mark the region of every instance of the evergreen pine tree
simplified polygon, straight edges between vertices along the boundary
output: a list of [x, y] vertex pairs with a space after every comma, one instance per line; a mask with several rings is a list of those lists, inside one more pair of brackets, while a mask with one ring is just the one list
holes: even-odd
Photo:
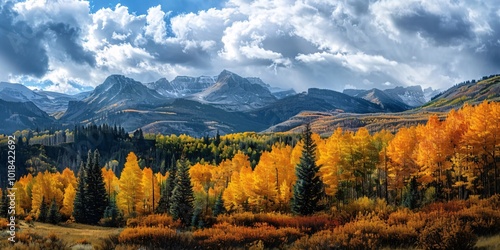
[[78, 176], [78, 184], [74, 201], [74, 205], [73, 216], [76, 222], [81, 223], [87, 223], [87, 210], [85, 198], [86, 196], [86, 183], [85, 179], [86, 173], [84, 165], [82, 161], [81, 164]]
[[123, 218], [122, 217], [116, 204], [116, 203], [115, 199], [110, 199], [109, 205], [105, 208], [103, 219], [104, 217], [104, 226], [109, 226], [114, 227], [119, 226], [120, 223]]
[[318, 174], [319, 170], [319, 166], [316, 165], [316, 158], [315, 154], [316, 150], [316, 146], [312, 138], [312, 133], [309, 124], [306, 124], [306, 129], [303, 135], [304, 144], [299, 164], [296, 167], [296, 172], [297, 180], [295, 185], [293, 188], [293, 194], [291, 202], [291, 209], [295, 214], [304, 215], [309, 215], [319, 210], [318, 203], [324, 195], [323, 183]]
[[0, 206], [0, 217], [7, 218], [8, 218], [8, 214], [9, 200], [10, 202], [8, 195], [7, 197], [8, 193], [5, 188], [3, 191], [2, 189], [2, 198]]
[[170, 213], [174, 220], [180, 219], [184, 225], [189, 225], [191, 221], [193, 213], [193, 204], [194, 200], [193, 191], [190, 178], [188, 164], [187, 160], [181, 160], [179, 166], [175, 180], [174, 188], [172, 192], [171, 202], [170, 207]]
[[39, 214], [37, 218], [37, 221], [42, 222], [47, 222], [48, 209], [49, 209], [45, 201], [45, 197], [43, 197], [42, 200], [39, 210]]
[[[95, 224], [103, 217], [104, 211], [108, 204], [106, 191], [105, 186], [104, 179], [102, 175], [102, 171], [99, 165], [99, 154], [98, 150], [95, 150], [92, 160], [88, 160], [87, 168], [86, 183], [86, 195], [85, 199], [87, 202], [86, 206], [87, 208], [87, 223], [91, 224]], [[89, 159], [92, 157], [89, 151]]]
[[56, 202], [53, 198], [50, 209], [48, 213], [47, 222], [51, 223], [52, 224], [56, 224], [60, 222], [61, 216], [59, 212], [59, 207], [58, 207]]
[[163, 188], [156, 212], [159, 213], [168, 213], [170, 212], [170, 208], [172, 192], [174, 188], [175, 184], [175, 180], [177, 172], [176, 164], [172, 164], [169, 175]]
[[221, 214], [225, 213], [226, 211], [225, 207], [224, 206], [224, 201], [222, 197], [222, 194], [220, 194], [217, 198], [215, 204], [213, 212], [213, 215], [216, 217]]

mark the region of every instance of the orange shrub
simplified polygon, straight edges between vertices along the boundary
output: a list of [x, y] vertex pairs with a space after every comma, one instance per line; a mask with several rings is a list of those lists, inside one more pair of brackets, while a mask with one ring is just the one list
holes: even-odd
[[293, 250], [308, 250], [319, 249], [317, 250], [324, 249], [335, 249], [339, 248], [336, 237], [331, 230], [324, 230], [316, 233], [310, 236], [304, 236], [293, 243], [293, 245], [288, 249]]
[[398, 224], [400, 225], [393, 225], [388, 227], [384, 230], [380, 232], [381, 238], [381, 245], [386, 246], [397, 247], [395, 248], [402, 247], [407, 247], [416, 245], [418, 241], [418, 234], [416, 229], [409, 225]]
[[465, 209], [456, 213], [459, 220], [468, 225], [470, 225], [473, 232], [478, 235], [485, 235], [494, 234], [500, 232], [500, 211], [489, 207], [473, 206], [471, 208]]
[[125, 228], [120, 234], [118, 238], [119, 243], [129, 245], [137, 245], [150, 247], [154, 248], [171, 249], [187, 249], [192, 247], [193, 243], [192, 238], [190, 233], [177, 233], [174, 229], [168, 228], [152, 227], [136, 227], [134, 228]]
[[43, 249], [60, 250], [64, 250], [69, 249], [66, 242], [61, 239], [56, 235], [52, 233], [45, 237], [43, 237], [35, 233], [17, 233], [16, 236], [16, 240], [15, 249]]
[[390, 225], [398, 225], [407, 224], [408, 222], [414, 214], [412, 211], [406, 208], [402, 208], [404, 209], [399, 209], [396, 211], [390, 214], [387, 220], [387, 224]]
[[456, 218], [454, 217], [448, 217], [438, 217], [430, 223], [420, 232], [419, 239], [419, 243], [422, 248], [427, 249], [472, 249], [477, 241], [477, 236], [473, 234], [469, 225], [465, 225]]
[[296, 228], [306, 232], [313, 233], [321, 230], [330, 229], [340, 225], [340, 222], [332, 219], [327, 214], [318, 214], [310, 216], [295, 216], [277, 213], [267, 213], [255, 214], [244, 212], [246, 213], [241, 213], [229, 215], [220, 215], [217, 219], [217, 223], [226, 223], [237, 226], [253, 226], [258, 223], [266, 223], [277, 228], [283, 228], [287, 227]]
[[336, 240], [335, 244], [340, 246], [343, 249], [375, 249], [379, 248], [380, 244], [380, 232], [386, 230], [387, 226], [384, 221], [377, 217], [372, 214], [367, 216], [361, 216], [358, 220], [351, 222], [339, 227], [334, 229], [334, 235], [336, 235]]
[[180, 221], [174, 221], [172, 217], [165, 214], [155, 214], [153, 215], [149, 215], [145, 217], [135, 218], [131, 218], [127, 220], [127, 227], [131, 228], [138, 227], [162, 227], [175, 228], [179, 228], [181, 225]]
[[227, 223], [232, 225], [241, 226], [252, 226], [255, 222], [255, 214], [254, 214], [250, 212], [242, 212], [244, 213], [227, 214], [223, 214], [218, 216], [217, 219], [217, 223]]
[[467, 208], [470, 204], [471, 203], [464, 200], [451, 200], [453, 201], [443, 202], [438, 202], [432, 203], [423, 208], [422, 211], [427, 212], [439, 211], [442, 212], [456, 212]]
[[261, 241], [266, 248], [276, 248], [274, 247], [282, 248], [285, 244], [289, 244], [304, 235], [298, 229], [286, 227], [284, 228], [275, 228], [264, 223], [262, 224], [257, 223], [254, 227], [235, 226], [228, 223], [215, 224], [212, 228], [198, 230], [193, 233], [193, 238], [197, 241], [199, 245], [203, 245], [204, 248], [213, 249], [218, 249], [243, 247], [254, 242]]

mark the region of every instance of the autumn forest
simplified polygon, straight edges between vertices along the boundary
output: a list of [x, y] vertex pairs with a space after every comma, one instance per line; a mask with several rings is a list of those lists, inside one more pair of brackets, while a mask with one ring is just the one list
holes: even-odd
[[[431, 113], [426, 123], [390, 131], [370, 132], [364, 128], [353, 131], [336, 128], [327, 136], [314, 133], [306, 125], [302, 134], [288, 134], [242, 133], [196, 138], [184, 135], [143, 134], [140, 130], [130, 136], [115, 126], [76, 127], [73, 131], [18, 131], [19, 144], [24, 145], [33, 157], [25, 157], [22, 174], [16, 183], [16, 212], [20, 219], [31, 224], [39, 222], [56, 224], [77, 223], [124, 229], [120, 233], [95, 246], [99, 249], [135, 249], [140, 246], [159, 249], [377, 249], [381, 247], [431, 249], [473, 249], [479, 237], [500, 234], [500, 102], [484, 102], [475, 106], [467, 105], [447, 113], [445, 118]], [[36, 238], [40, 244], [60, 242], [19, 232], [18, 250], [26, 248]], [[2, 194], [1, 217], [7, 217], [7, 194], [4, 187]], [[105, 138], [90, 146], [77, 142], [100, 136]], [[82, 156], [67, 156], [66, 151], [79, 152]], [[8, 223], [3, 219], [2, 228]]]

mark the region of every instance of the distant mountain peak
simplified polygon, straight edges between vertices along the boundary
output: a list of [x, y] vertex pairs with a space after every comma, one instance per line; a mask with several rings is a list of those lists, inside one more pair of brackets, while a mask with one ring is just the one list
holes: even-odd
[[193, 99], [207, 103], [211, 103], [229, 111], [240, 111], [253, 109], [265, 106], [276, 101], [277, 99], [270, 91], [268, 88], [257, 83], [254, 83], [249, 80], [227, 70], [223, 70], [219, 75], [215, 84], [195, 96]]

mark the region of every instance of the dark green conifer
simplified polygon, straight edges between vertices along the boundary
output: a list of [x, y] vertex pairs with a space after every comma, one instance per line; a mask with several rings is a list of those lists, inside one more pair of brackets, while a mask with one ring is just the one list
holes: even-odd
[[184, 225], [189, 225], [191, 221], [193, 213], [193, 206], [194, 198], [193, 193], [187, 160], [181, 160], [179, 166], [175, 180], [174, 188], [172, 192], [171, 202], [170, 209], [170, 213], [174, 220], [180, 219]]
[[304, 215], [309, 215], [321, 209], [317, 204], [324, 195], [323, 183], [318, 174], [319, 170], [319, 166], [316, 165], [316, 146], [312, 138], [312, 134], [309, 123], [307, 124], [303, 136], [304, 144], [299, 164], [296, 167], [296, 172], [297, 180], [295, 185], [293, 188], [293, 194], [291, 202], [291, 209], [295, 214]]
[[61, 216], [59, 212], [59, 207], [58, 207], [56, 202], [55, 199], [53, 199], [51, 204], [47, 219], [47, 223], [48, 222], [52, 224], [56, 224], [60, 222], [61, 218]]
[[167, 179], [161, 194], [157, 209], [156, 207], [156, 211], [158, 213], [168, 213], [170, 212], [170, 208], [172, 192], [175, 186], [175, 180], [177, 172], [177, 168], [175, 163], [173, 163], [171, 168]]
[[[86, 195], [85, 199], [87, 203], [88, 216], [87, 223], [91, 224], [95, 224], [103, 217], [104, 211], [108, 205], [108, 203], [104, 180], [102, 175], [102, 171], [99, 165], [99, 154], [98, 150], [95, 150], [92, 160], [88, 162], [87, 166], [88, 166], [87, 170], [86, 181]], [[88, 157], [91, 157], [90, 153]]]
[[37, 221], [42, 222], [47, 222], [47, 218], [49, 210], [48, 206], [45, 201], [45, 197], [43, 197], [42, 200], [39, 210], [39, 214], [37, 218]]
[[85, 198], [86, 196], [86, 173], [84, 164], [81, 161], [81, 165], [79, 170], [78, 179], [78, 183], [75, 197], [74, 201], [74, 205], [73, 216], [76, 222], [81, 223], [87, 223], [87, 210]]

